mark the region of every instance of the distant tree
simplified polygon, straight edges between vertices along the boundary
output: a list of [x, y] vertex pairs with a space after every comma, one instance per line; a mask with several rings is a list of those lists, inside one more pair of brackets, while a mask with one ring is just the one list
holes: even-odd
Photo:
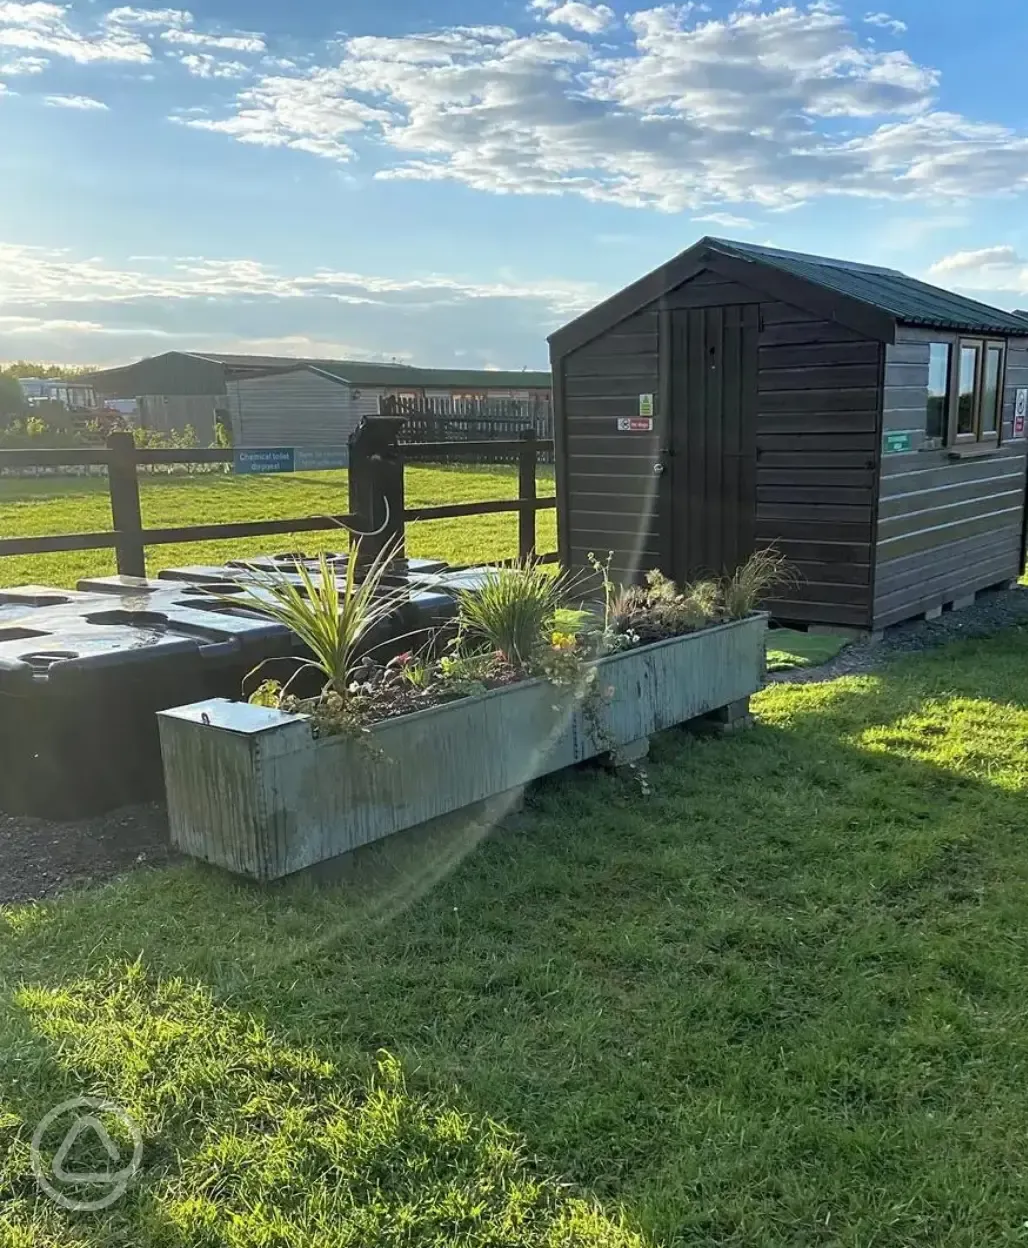
[[17, 361], [0, 362], [0, 377], [15, 378], [34, 377], [38, 378], [71, 379], [95, 370], [90, 366], [65, 366], [57, 364], [34, 361], [17, 360]]
[[20, 416], [24, 413], [27, 407], [20, 385], [14, 377], [0, 375], [0, 419], [5, 420]]

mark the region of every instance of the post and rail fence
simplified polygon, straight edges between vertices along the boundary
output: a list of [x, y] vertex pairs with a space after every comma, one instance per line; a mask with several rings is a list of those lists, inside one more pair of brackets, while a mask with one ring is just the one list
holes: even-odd
[[[402, 549], [408, 522], [508, 513], [518, 514], [518, 558], [528, 557], [536, 552], [536, 517], [540, 511], [556, 507], [556, 498], [537, 496], [536, 469], [540, 456], [552, 456], [553, 440], [538, 437], [535, 428], [522, 428], [518, 438], [462, 442], [461, 451], [504, 454], [518, 464], [519, 497], [508, 500], [489, 500], [413, 508], [405, 507], [404, 470], [406, 463], [439, 463], [453, 448], [450, 442], [399, 443], [402, 418], [378, 417], [363, 421], [349, 440], [348, 513], [342, 514], [152, 528], [143, 525], [138, 468], [158, 464], [232, 464], [236, 453], [232, 448], [190, 449], [156, 449], [136, 447], [130, 432], [111, 433], [103, 447], [23, 450], [0, 450], [0, 468], [104, 466], [107, 470], [112, 527], [108, 531], [0, 538], [0, 557], [89, 550], [114, 549], [119, 575], [146, 577], [146, 551], [149, 546], [282, 535], [345, 528], [364, 535], [362, 549], [368, 557], [392, 541]], [[556, 552], [540, 556], [542, 562], [556, 562]]]

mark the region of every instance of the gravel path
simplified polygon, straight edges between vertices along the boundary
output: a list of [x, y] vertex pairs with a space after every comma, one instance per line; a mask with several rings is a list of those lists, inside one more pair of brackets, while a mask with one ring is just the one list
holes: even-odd
[[768, 674], [767, 683], [801, 683], [826, 681], [846, 675], [870, 672], [900, 654], [926, 650], [955, 640], [988, 636], [1009, 627], [1028, 622], [1028, 586], [1018, 585], [1012, 589], [991, 591], [980, 595], [973, 606], [954, 612], [945, 612], [935, 620], [917, 620], [889, 628], [881, 641], [860, 641], [850, 644], [835, 658], [820, 667], [794, 669]]
[[[50, 896], [70, 886], [102, 882], [142, 865], [155, 866], [170, 861], [173, 855], [168, 843], [166, 811], [157, 803], [126, 808], [80, 822], [54, 822], [33, 818], [0, 814], [0, 904]], [[769, 674], [768, 683], [823, 681], [874, 670], [898, 654], [928, 649], [959, 638], [987, 636], [1007, 627], [1028, 622], [1028, 586], [981, 595], [973, 607], [957, 612], [947, 612], [935, 621], [917, 621], [890, 629], [881, 642], [856, 641], [824, 666]]]

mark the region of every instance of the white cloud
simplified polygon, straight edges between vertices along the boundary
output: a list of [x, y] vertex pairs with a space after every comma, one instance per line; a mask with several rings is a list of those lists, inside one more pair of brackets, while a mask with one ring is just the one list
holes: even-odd
[[512, 367], [545, 366], [545, 334], [610, 293], [589, 283], [519, 280], [475, 281], [433, 274], [401, 278], [326, 269], [288, 273], [252, 260], [142, 257], [120, 264], [40, 247], [0, 244], [0, 359], [34, 356], [80, 362], [111, 362], [168, 349], [227, 349], [364, 358], [409, 358], [423, 364], [483, 367], [490, 362]]
[[285, 147], [335, 159], [347, 159], [353, 154], [344, 136], [362, 131], [370, 124], [388, 124], [390, 115], [346, 96], [347, 85], [339, 81], [337, 70], [314, 70], [309, 77], [297, 78], [276, 76], [264, 78], [257, 86], [239, 94], [236, 114], [221, 120], [189, 115], [173, 118], [188, 126], [227, 134], [239, 141], [260, 146]]
[[617, 20], [614, 11], [606, 5], [581, 3], [581, 0], [567, 0], [567, 2], [549, 11], [545, 19], [550, 24], [563, 25], [585, 34], [594, 34], [599, 33], [611, 26]]
[[865, 15], [863, 20], [867, 24], [886, 29], [897, 35], [904, 33], [908, 30], [906, 23], [883, 12], [870, 12]]
[[597, 299], [597, 288], [588, 282], [471, 282], [439, 274], [402, 279], [321, 268], [309, 273], [286, 274], [254, 260], [181, 257], [170, 259], [137, 257], [134, 268], [114, 267], [96, 259], [77, 260], [64, 250], [0, 243], [0, 307], [48, 301], [104, 303], [147, 299], [174, 300], [261, 297], [291, 299], [318, 297], [356, 306], [398, 303], [437, 308], [459, 302], [495, 299], [534, 300], [549, 306], [555, 316], [566, 318], [590, 307]]
[[996, 245], [985, 248], [956, 252], [944, 257], [931, 266], [927, 274], [932, 280], [954, 284], [969, 290], [1014, 292], [1020, 294], [1028, 293], [1028, 259], [1021, 256], [1012, 245]]
[[48, 319], [38, 317], [0, 316], [0, 334], [30, 334], [56, 332], [91, 333], [104, 332], [104, 326], [100, 323], [82, 320]]
[[49, 107], [55, 107], [85, 111], [107, 111], [109, 105], [92, 97], [80, 95], [50, 95], [45, 97], [45, 104]]
[[182, 27], [192, 23], [194, 17], [189, 11], [169, 8], [149, 9], [127, 6], [111, 9], [106, 15], [106, 21], [109, 25], [137, 27]]
[[[455, 27], [421, 35], [356, 37], [342, 42], [336, 63], [267, 74], [240, 95], [229, 115], [180, 115], [183, 124], [224, 133], [244, 142], [290, 147], [335, 160], [353, 160], [356, 135], [377, 144], [384, 159], [376, 177], [452, 181], [497, 193], [562, 194], [673, 211], [749, 204], [782, 210], [824, 195], [943, 199], [1008, 192], [1028, 184], [1028, 150], [1021, 134], [933, 109], [939, 73], [899, 50], [879, 51], [834, 6], [817, 1], [757, 11], [749, 5], [715, 21], [690, 5], [645, 8], [625, 16], [630, 41], [600, 54], [587, 42], [553, 31], [522, 35], [506, 27]], [[532, 6], [548, 20], [571, 5], [537, 0]]]
[[230, 60], [221, 60], [211, 54], [203, 53], [181, 54], [179, 61], [193, 76], [206, 79], [232, 79], [246, 76], [250, 71], [249, 67], [241, 62]]
[[0, 72], [12, 75], [35, 75], [43, 72], [50, 64], [48, 58], [28, 56], [19, 56], [4, 62], [0, 63]]
[[727, 212], [713, 212], [702, 216], [698, 216], [693, 219], [699, 223], [709, 223], [726, 229], [743, 230], [750, 230], [755, 228], [755, 223], [748, 218]]
[[266, 50], [266, 44], [262, 36], [254, 33], [227, 36], [208, 34], [191, 30], [173, 28], [164, 31], [161, 36], [163, 40], [176, 44], [195, 47], [247, 53], [258, 53]]
[[34, 53], [66, 58], [80, 64], [111, 62], [143, 63], [152, 59], [149, 45], [129, 29], [116, 25], [94, 30], [82, 30], [70, 23], [71, 9], [67, 6], [38, 0], [22, 3], [17, 0], [0, 0], [0, 52], [11, 48], [19, 53]]

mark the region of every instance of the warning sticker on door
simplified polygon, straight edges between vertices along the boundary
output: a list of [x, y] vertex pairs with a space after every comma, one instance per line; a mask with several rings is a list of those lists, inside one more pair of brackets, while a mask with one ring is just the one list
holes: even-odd
[[654, 397], [652, 393], [639, 395], [638, 415], [643, 418], [652, 418], [654, 414]]
[[1026, 430], [1026, 419], [1028, 419], [1028, 388], [1017, 388], [1015, 392], [1015, 401], [1012, 431], [1012, 436], [1016, 438], [1024, 437]]
[[653, 421], [652, 417], [623, 417], [617, 419], [617, 429], [621, 432], [650, 432], [653, 428]]

